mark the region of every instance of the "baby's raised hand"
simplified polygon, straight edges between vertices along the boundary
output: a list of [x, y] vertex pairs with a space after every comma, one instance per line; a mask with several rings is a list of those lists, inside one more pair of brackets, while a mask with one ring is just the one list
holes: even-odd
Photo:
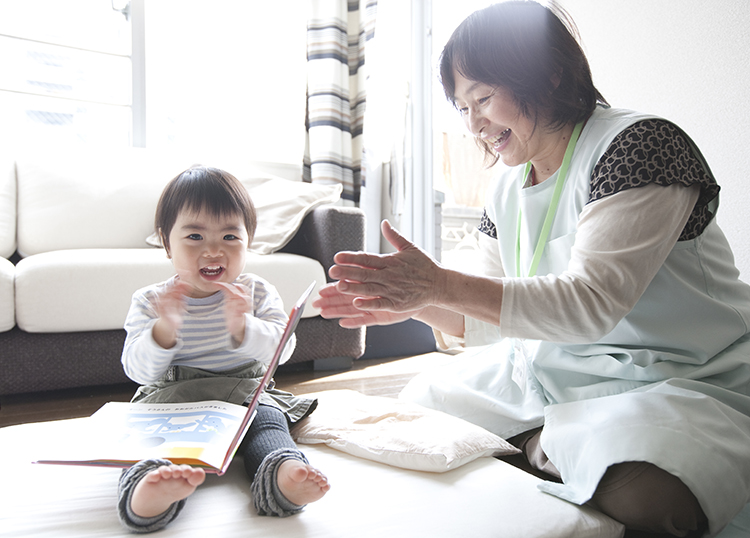
[[155, 309], [158, 319], [153, 330], [153, 337], [160, 346], [167, 349], [173, 347], [176, 342], [177, 336], [182, 326], [185, 310], [185, 298], [189, 293], [191, 289], [190, 285], [184, 282], [178, 280], [175, 284], [170, 286], [163, 292], [158, 295], [155, 302]]
[[245, 329], [245, 313], [254, 313], [254, 288], [249, 288], [242, 284], [230, 284], [217, 282], [224, 292], [225, 298], [225, 316], [227, 327], [235, 345], [239, 346], [244, 339]]

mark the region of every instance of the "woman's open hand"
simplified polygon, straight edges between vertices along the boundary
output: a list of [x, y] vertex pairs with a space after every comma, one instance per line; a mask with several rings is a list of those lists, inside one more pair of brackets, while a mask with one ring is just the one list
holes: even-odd
[[335, 264], [329, 270], [329, 275], [339, 281], [321, 290], [321, 298], [312, 304], [322, 310], [324, 317], [336, 317], [349, 318], [348, 322], [341, 321], [342, 326], [355, 326], [396, 323], [414, 316], [427, 306], [435, 303], [440, 295], [441, 278], [440, 267], [425, 253], [397, 232], [388, 221], [383, 221], [381, 228], [384, 236], [398, 251], [383, 255], [358, 252], [338, 252], [334, 258]]
[[338, 283], [334, 282], [325, 286], [319, 290], [319, 296], [311, 305], [321, 310], [320, 314], [323, 318], [330, 319], [340, 318], [339, 325], [345, 328], [356, 328], [375, 325], [388, 325], [407, 320], [418, 313], [418, 311], [397, 313], [382, 310], [372, 311], [362, 310], [354, 306], [353, 302], [358, 297], [342, 293], [337, 288]]

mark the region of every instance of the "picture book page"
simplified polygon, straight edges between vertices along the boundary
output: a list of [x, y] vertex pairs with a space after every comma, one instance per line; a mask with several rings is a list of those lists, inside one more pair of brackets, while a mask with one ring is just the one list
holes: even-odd
[[231, 449], [231, 445], [247, 411], [246, 407], [219, 401], [204, 401], [194, 403], [166, 404], [114, 402], [107, 403], [89, 418], [84, 428], [69, 437], [73, 442], [68, 446], [61, 446], [59, 451], [52, 460], [39, 462], [64, 461], [86, 463], [99, 463], [103, 465], [126, 466], [146, 458], [164, 458], [178, 464], [186, 463], [210, 468], [221, 469]]

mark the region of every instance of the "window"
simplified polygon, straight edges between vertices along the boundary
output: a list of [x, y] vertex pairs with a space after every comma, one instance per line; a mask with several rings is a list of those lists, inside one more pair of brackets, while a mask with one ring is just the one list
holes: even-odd
[[483, 211], [484, 199], [491, 176], [498, 170], [494, 167], [488, 170], [484, 164], [484, 155], [465, 126], [458, 113], [446, 98], [439, 80], [439, 55], [455, 28], [471, 13], [492, 3], [492, 0], [466, 0], [459, 2], [452, 0], [432, 0], [432, 53], [431, 64], [434, 70], [432, 78], [433, 164], [433, 184], [438, 196], [442, 197], [441, 248], [441, 260], [444, 265], [460, 269], [472, 267], [477, 248], [476, 239], [477, 227]]
[[117, 147], [142, 146], [191, 152], [198, 161], [223, 153], [245, 158], [301, 165], [303, 156], [306, 77], [306, 0], [288, 2], [248, 2], [244, 0], [150, 0], [1, 0], [0, 17], [0, 141], [28, 147], [71, 143], [98, 144]]
[[0, 73], [0, 122], [3, 142], [16, 143], [30, 147], [47, 143], [58, 145], [63, 142], [100, 143], [118, 146], [130, 146], [132, 135], [131, 29], [129, 21], [105, 0], [17, 0], [0, 2], [0, 64], [4, 66]]

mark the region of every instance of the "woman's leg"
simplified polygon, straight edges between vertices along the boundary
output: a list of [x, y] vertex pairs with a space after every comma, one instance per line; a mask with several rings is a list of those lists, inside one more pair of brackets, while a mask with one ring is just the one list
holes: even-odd
[[682, 537], [693, 536], [701, 536], [707, 527], [707, 519], [697, 499], [686, 485], [677, 477], [652, 464], [645, 462], [626, 462], [610, 466], [602, 478], [590, 503], [602, 512], [623, 523], [629, 529]]
[[[623, 524], [629, 529], [650, 533], [682, 537], [702, 535], [707, 526], [707, 519], [695, 496], [680, 479], [652, 464], [644, 462], [625, 462], [610, 467], [602, 478], [589, 504]], [[548, 459], [541, 447], [540, 441], [542, 427], [511, 438], [509, 442], [521, 450], [524, 461], [536, 475], [548, 480], [560, 481], [560, 473]]]
[[549, 460], [541, 448], [540, 441], [542, 429], [541, 427], [523, 433], [509, 439], [508, 442], [520, 450], [521, 454], [512, 456], [506, 461], [542, 479], [555, 482], [561, 482], [560, 473], [556, 468]]

